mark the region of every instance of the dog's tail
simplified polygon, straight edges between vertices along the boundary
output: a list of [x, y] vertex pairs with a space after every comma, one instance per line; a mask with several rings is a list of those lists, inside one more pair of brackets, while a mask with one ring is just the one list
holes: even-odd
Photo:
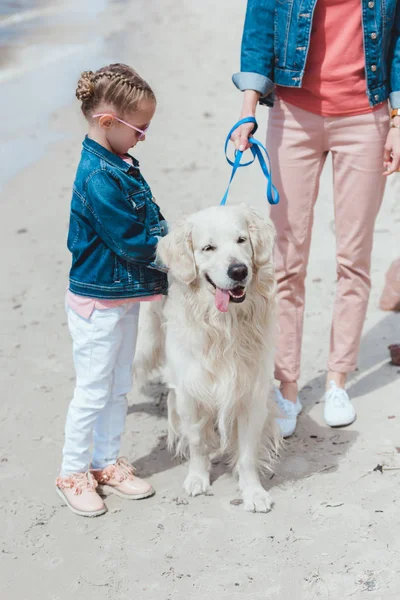
[[134, 364], [134, 377], [139, 386], [142, 387], [147, 383], [151, 375], [157, 371], [160, 375], [165, 363], [165, 333], [163, 325], [163, 309], [165, 300], [143, 303], [140, 313], [139, 333]]

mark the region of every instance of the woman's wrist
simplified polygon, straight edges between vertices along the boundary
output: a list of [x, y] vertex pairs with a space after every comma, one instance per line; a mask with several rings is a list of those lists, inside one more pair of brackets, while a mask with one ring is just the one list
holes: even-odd
[[255, 116], [256, 110], [260, 96], [260, 93], [254, 90], [245, 90], [244, 95], [242, 108], [241, 115], [242, 118], [248, 116]]
[[391, 123], [390, 121], [391, 127], [397, 128], [400, 128], [400, 115], [396, 115], [398, 116], [393, 116], [391, 119]]

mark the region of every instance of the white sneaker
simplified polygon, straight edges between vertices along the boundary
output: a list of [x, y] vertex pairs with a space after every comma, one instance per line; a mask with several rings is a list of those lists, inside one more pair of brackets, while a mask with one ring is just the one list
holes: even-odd
[[279, 389], [275, 389], [275, 399], [281, 412], [286, 416], [276, 419], [279, 426], [282, 437], [287, 438], [293, 435], [296, 428], [298, 415], [302, 412], [302, 405], [298, 397], [297, 398], [296, 403], [291, 402], [283, 397]]
[[334, 381], [330, 381], [330, 389], [325, 393], [324, 400], [325, 404], [324, 409], [324, 418], [326, 423], [331, 427], [336, 427], [345, 426], [353, 423], [356, 417], [356, 413], [352, 403], [348, 395], [344, 389], [337, 387]]

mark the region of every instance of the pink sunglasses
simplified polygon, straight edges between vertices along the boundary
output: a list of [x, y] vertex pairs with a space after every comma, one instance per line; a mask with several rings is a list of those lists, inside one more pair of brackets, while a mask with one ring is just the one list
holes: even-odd
[[148, 130], [150, 126], [150, 124], [145, 126], [146, 127], [142, 130], [119, 118], [114, 115], [106, 113], [101, 113], [93, 115], [92, 114], [92, 118], [96, 118], [104, 116], [110, 117], [125, 125], [141, 134], [139, 138], [140, 139], [142, 139]]

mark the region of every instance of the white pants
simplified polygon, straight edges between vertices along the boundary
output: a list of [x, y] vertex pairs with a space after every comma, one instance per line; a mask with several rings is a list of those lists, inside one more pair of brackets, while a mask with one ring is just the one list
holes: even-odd
[[132, 386], [132, 368], [136, 344], [140, 303], [127, 303], [116, 307], [99, 310], [95, 309], [89, 319], [84, 318], [67, 307], [68, 324], [73, 342], [73, 357], [76, 373], [76, 385], [73, 398], [68, 411], [65, 430], [65, 440], [61, 473], [63, 476], [79, 472], [85, 472], [90, 468], [103, 468], [115, 462], [119, 454], [121, 437], [125, 424], [127, 409], [127, 396]]

